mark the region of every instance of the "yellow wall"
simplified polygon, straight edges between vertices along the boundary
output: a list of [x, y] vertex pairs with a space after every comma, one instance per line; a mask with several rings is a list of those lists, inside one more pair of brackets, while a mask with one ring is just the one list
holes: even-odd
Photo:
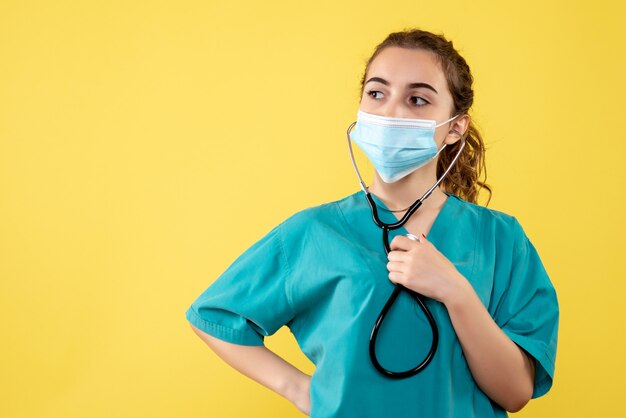
[[[345, 128], [356, 118], [358, 83], [366, 57], [389, 32], [412, 26], [446, 34], [469, 62], [476, 80], [474, 116], [486, 138], [489, 181], [495, 192], [490, 207], [516, 215], [539, 251], [560, 297], [561, 321], [554, 387], [545, 397], [534, 400], [517, 415], [527, 417], [613, 416], [621, 408], [626, 370], [624, 236], [625, 171], [624, 96], [625, 39], [623, 2], [500, 1], [317, 1], [313, 2], [165, 1], [1, 1], [0, 6], [0, 312], [2, 319], [0, 417], [303, 417], [288, 401], [228, 367], [195, 336], [183, 316], [188, 305], [235, 257], [284, 218], [301, 209], [346, 196], [358, 189], [345, 142]], [[309, 374], [314, 371], [285, 327], [267, 341], [267, 345]], [[361, 158], [368, 184], [372, 169]]]

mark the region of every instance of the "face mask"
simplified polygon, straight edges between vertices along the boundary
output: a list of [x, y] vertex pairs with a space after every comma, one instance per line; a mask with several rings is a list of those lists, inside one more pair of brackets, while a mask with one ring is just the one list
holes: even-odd
[[444, 149], [447, 144], [438, 149], [434, 139], [435, 129], [459, 116], [459, 114], [439, 124], [435, 120], [387, 117], [371, 114], [359, 110], [356, 125], [350, 133], [350, 139], [357, 143], [372, 163], [383, 181], [387, 183], [395, 182], [428, 163], [437, 156], [440, 151]]

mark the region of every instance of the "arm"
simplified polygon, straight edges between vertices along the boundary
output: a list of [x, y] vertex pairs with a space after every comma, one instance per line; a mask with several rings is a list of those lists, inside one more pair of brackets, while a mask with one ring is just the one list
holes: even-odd
[[482, 390], [492, 399], [508, 411], [515, 412], [521, 410], [532, 397], [534, 377], [534, 364], [531, 358], [500, 329], [488, 312], [469, 282], [463, 278], [457, 283], [466, 283], [453, 291], [444, 301], [473, 376]]
[[211, 336], [191, 324], [190, 325], [193, 330], [219, 357], [236, 370], [259, 383], [295, 404], [300, 409], [308, 409], [304, 412], [308, 413], [309, 389], [310, 376], [304, 373], [264, 346], [249, 346], [230, 343]]

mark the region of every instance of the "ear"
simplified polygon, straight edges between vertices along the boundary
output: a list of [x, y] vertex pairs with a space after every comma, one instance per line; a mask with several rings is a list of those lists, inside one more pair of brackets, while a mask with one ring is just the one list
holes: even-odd
[[453, 120], [448, 133], [444, 139], [444, 143], [450, 145], [455, 143], [462, 138], [469, 127], [471, 119], [468, 114], [465, 114]]

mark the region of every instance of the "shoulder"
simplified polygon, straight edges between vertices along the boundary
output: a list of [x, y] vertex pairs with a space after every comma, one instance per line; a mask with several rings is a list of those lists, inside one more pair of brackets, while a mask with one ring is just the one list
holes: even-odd
[[[455, 202], [459, 207], [458, 212], [477, 219], [473, 225], [479, 225], [475, 232], [477, 247], [481, 247], [482, 256], [492, 259], [495, 264], [499, 266], [499, 271], [509, 272], [519, 268], [529, 274], [535, 274], [537, 280], [546, 280], [547, 275], [538, 252], [516, 216], [503, 211], [485, 207], [465, 201], [455, 196]], [[508, 273], [503, 277], [511, 277]]]
[[309, 238], [320, 231], [331, 229], [335, 230], [341, 227], [339, 224], [343, 216], [342, 212], [344, 206], [349, 205], [351, 200], [354, 200], [354, 194], [342, 198], [306, 207], [297, 211], [290, 215], [281, 222], [279, 226], [283, 238], [295, 237], [305, 235]]
[[296, 229], [309, 227], [313, 223], [327, 222], [337, 215], [336, 201], [331, 202], [326, 202], [301, 209], [290, 215], [281, 222], [283, 229]]
[[490, 208], [466, 201], [455, 195], [450, 194], [450, 198], [456, 199], [454, 202], [457, 209], [457, 216], [471, 219], [478, 228], [485, 239], [491, 239], [496, 242], [503, 244], [510, 244], [518, 248], [527, 238], [525, 232], [517, 217], [503, 211]]
[[304, 208], [287, 217], [282, 223], [284, 229], [290, 229], [307, 228], [313, 225], [335, 223], [341, 214], [356, 205], [356, 196], [358, 192], [335, 200], [325, 202]]
[[340, 203], [350, 197], [326, 202], [300, 209], [287, 217], [275, 227], [280, 246], [290, 263], [294, 263], [302, 257], [314, 257], [318, 250], [329, 247], [346, 236], [343, 214], [339, 207]]
[[449, 197], [455, 200], [456, 203], [463, 212], [468, 215], [480, 218], [485, 221], [503, 226], [510, 226], [517, 223], [517, 219], [512, 215], [505, 212], [473, 203], [465, 200], [451, 193]]

